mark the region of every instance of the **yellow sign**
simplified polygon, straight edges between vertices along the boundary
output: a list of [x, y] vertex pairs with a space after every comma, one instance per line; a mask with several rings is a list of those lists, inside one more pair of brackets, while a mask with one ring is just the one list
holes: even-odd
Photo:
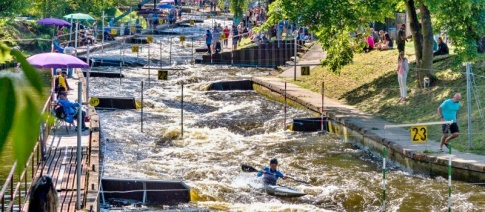
[[420, 143], [429, 141], [428, 140], [428, 135], [427, 126], [414, 126], [410, 128], [411, 136], [411, 142], [416, 143]]
[[180, 37], [180, 42], [184, 42], [185, 40], [185, 36], [183, 35], [181, 36]]
[[207, 19], [211, 18], [211, 16], [209, 15], [207, 15]]
[[139, 46], [137, 45], [133, 45], [131, 46], [132, 52], [134, 52], [135, 53], [139, 51]]
[[94, 107], [98, 106], [100, 102], [100, 101], [99, 99], [95, 97], [91, 97], [89, 101], [89, 104]]
[[198, 8], [196, 8], [196, 11], [199, 12], [201, 10]]
[[221, 12], [219, 11], [217, 11], [217, 15], [221, 15]]
[[168, 71], [158, 70], [158, 79], [161, 80], [168, 80]]
[[308, 66], [302, 66], [301, 69], [301, 75], [310, 75], [310, 67]]
[[185, 12], [190, 13], [191, 13], [191, 9], [189, 9]]
[[148, 43], [152, 43], [153, 41], [153, 36], [149, 35], [148, 37], [147, 35], [147, 41]]
[[131, 26], [130, 29], [131, 32], [134, 33], [136, 32], [136, 30], [135, 26]]
[[109, 34], [116, 35], [117, 33], [117, 29], [111, 29], [111, 33]]
[[193, 26], [195, 25], [195, 21], [194, 20], [190, 20], [190, 25]]

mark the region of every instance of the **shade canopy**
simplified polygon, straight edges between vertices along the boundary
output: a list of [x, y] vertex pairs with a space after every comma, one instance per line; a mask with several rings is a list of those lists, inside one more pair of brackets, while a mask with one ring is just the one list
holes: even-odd
[[176, 1], [172, 0], [161, 0], [160, 3], [173, 3]]
[[55, 18], [46, 18], [39, 20], [36, 23], [41, 25], [45, 25], [52, 26], [52, 25], [57, 26], [65, 26], [70, 27], [71, 25], [70, 23], [64, 20]]
[[65, 54], [57, 53], [40, 53], [42, 54], [38, 54], [28, 57], [27, 60], [30, 64], [38, 68], [89, 68], [89, 65], [83, 61], [73, 56]]
[[70, 20], [72, 18], [74, 20], [80, 20], [93, 21], [94, 19], [93, 17], [87, 14], [79, 13], [72, 13], [74, 14], [69, 14], [62, 17], [65, 19]]

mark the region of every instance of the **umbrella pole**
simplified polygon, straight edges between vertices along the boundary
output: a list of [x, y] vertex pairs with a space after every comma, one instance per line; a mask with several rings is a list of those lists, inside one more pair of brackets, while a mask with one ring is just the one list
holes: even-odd
[[73, 19], [73, 18], [71, 13], [71, 24], [69, 38], [69, 42], [68, 47], [71, 42], [72, 38], [72, 33]]

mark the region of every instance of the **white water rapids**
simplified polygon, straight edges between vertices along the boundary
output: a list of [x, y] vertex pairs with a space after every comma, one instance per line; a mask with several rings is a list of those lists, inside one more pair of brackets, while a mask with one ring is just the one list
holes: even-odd
[[[268, 76], [269, 70], [250, 69], [225, 66], [185, 65], [191, 54], [187, 45], [183, 48], [177, 43], [172, 48], [172, 59], [179, 62], [175, 67], [186, 70], [169, 71], [169, 81], [157, 81], [155, 70], [151, 71], [149, 86], [146, 68], [123, 67], [122, 72], [125, 76], [119, 85], [119, 79], [90, 78], [91, 96], [134, 97], [140, 101], [141, 81], [144, 80], [144, 125], [141, 133], [140, 110], [100, 110], [104, 156], [104, 176], [123, 178], [140, 178], [170, 180], [184, 180], [195, 192], [191, 203], [179, 205], [178, 210], [200, 209], [228, 211], [379, 211], [382, 203], [382, 181], [381, 166], [378, 159], [342, 140], [336, 135], [319, 135], [315, 133], [300, 133], [283, 130], [283, 104], [269, 100], [253, 91], [206, 91], [207, 87], [212, 81], [238, 79], [247, 79], [251, 76]], [[434, 179], [413, 175], [397, 170], [387, 172], [387, 211], [447, 211], [447, 181], [440, 177]], [[241, 171], [241, 164], [248, 164], [258, 168], [266, 166], [271, 158], [278, 158], [280, 162], [279, 169], [286, 175], [309, 182], [310, 186], [289, 180], [279, 180], [278, 183], [294, 187], [309, 194], [302, 197], [289, 199], [270, 196], [260, 190], [261, 184], [255, 173], [245, 173]], [[480, 187], [453, 181], [453, 211], [483, 211], [485, 207], [485, 194]], [[149, 47], [153, 58], [159, 58], [159, 40], [163, 45], [163, 62], [167, 65], [169, 40], [166, 35], [162, 38], [155, 36], [156, 42], [145, 46], [139, 57], [146, 59]], [[184, 85], [184, 138], [180, 139], [180, 107], [182, 81]], [[289, 107], [287, 117], [291, 118], [312, 117], [312, 112]], [[188, 35], [204, 31], [200, 29], [178, 29]], [[125, 57], [136, 58], [136, 54], [130, 53], [129, 46], [124, 46]], [[119, 67], [102, 67], [97, 69], [118, 72]], [[129, 208], [129, 210], [163, 210], [163, 207], [157, 208]], [[105, 55], [119, 55], [119, 49], [110, 49]], [[209, 19], [204, 26], [211, 24]]]

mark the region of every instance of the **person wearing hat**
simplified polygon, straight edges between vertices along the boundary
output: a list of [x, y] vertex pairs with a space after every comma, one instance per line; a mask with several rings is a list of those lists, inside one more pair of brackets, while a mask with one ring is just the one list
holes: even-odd
[[82, 114], [82, 126], [82, 131], [84, 131], [88, 129], [85, 124], [85, 122], [84, 118], [86, 115], [85, 111], [82, 110], [80, 108], [79, 104], [70, 102], [67, 98], [67, 92], [60, 92], [59, 97], [58, 103], [62, 105], [64, 112], [66, 116], [65, 120], [70, 123], [74, 123], [73, 122], [78, 116], [78, 112], [81, 110]]
[[258, 172], [257, 176], [259, 177], [263, 176], [263, 183], [267, 185], [276, 185], [278, 178], [286, 179], [287, 177], [282, 174], [278, 169], [277, 171], [278, 160], [275, 158], [274, 158], [270, 160], [270, 167], [265, 167], [262, 171]]

